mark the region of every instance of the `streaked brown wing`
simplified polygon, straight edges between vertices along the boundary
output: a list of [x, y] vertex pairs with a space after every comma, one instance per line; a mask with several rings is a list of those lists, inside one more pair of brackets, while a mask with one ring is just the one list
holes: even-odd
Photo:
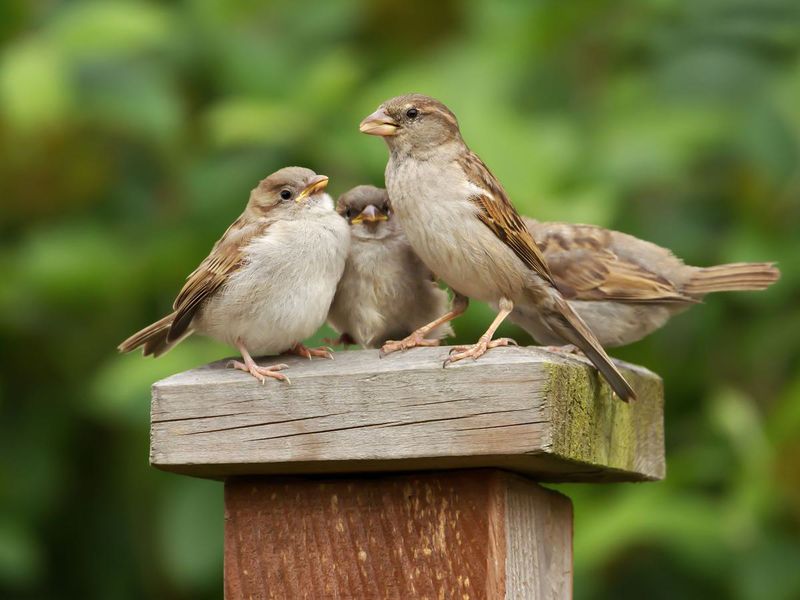
[[466, 157], [460, 160], [460, 166], [470, 181], [486, 193], [474, 195], [471, 199], [481, 210], [478, 216], [482, 222], [494, 232], [496, 236], [512, 249], [517, 256], [531, 269], [548, 282], [555, 285], [554, 280], [546, 261], [539, 248], [534, 241], [524, 222], [511, 203], [502, 187], [478, 156], [471, 152]]
[[681, 294], [669, 280], [638, 263], [615, 253], [612, 247], [610, 232], [599, 227], [559, 224], [538, 223], [530, 226], [550, 268], [558, 287], [568, 299], [581, 300], [608, 300], [639, 303], [694, 302], [691, 298]]
[[213, 248], [211, 252], [189, 276], [173, 305], [175, 316], [168, 337], [169, 341], [179, 338], [189, 326], [193, 317], [204, 301], [226, 283], [228, 279], [243, 263], [245, 259], [243, 251], [253, 238], [264, 233], [266, 226], [263, 222], [248, 223], [242, 215], [229, 228]]

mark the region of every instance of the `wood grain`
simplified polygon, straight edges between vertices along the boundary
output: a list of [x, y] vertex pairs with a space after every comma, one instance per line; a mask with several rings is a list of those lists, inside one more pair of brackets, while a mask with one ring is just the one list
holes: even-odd
[[664, 478], [662, 381], [648, 370], [618, 362], [640, 398], [629, 404], [617, 400], [589, 363], [536, 348], [498, 348], [479, 359], [441, 368], [449, 348], [421, 348], [379, 359], [376, 351], [338, 352], [334, 361], [281, 358], [290, 365], [291, 386], [270, 380], [263, 386], [245, 374], [224, 368], [224, 360], [168, 378], [153, 385], [151, 444], [151, 463], [160, 469], [208, 477], [261, 474], [277, 474], [496, 467], [537, 475], [543, 481], [631, 481]]
[[225, 595], [228, 600], [245, 598], [374, 599], [521, 599], [568, 598], [571, 592], [571, 506], [568, 499], [511, 474], [490, 470], [448, 472], [337, 479], [303, 478], [233, 478], [226, 481], [225, 572]]

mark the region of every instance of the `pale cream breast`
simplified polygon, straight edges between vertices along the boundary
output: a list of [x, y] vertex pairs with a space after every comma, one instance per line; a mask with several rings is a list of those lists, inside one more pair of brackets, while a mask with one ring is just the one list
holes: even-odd
[[258, 355], [280, 352], [310, 336], [324, 323], [339, 279], [343, 271], [349, 245], [349, 232], [343, 219], [331, 210], [303, 218], [271, 224], [265, 235], [252, 241], [246, 250], [247, 262], [234, 273], [224, 287], [205, 303], [195, 320], [194, 329], [208, 336], [232, 345], [240, 338], [251, 353]]
[[467, 200], [477, 192], [465, 179], [457, 164], [450, 162], [419, 161], [406, 157], [401, 161], [390, 160], [386, 175], [387, 188], [395, 210], [412, 247], [426, 265], [453, 289], [466, 296], [485, 302], [496, 302], [502, 297], [515, 297], [524, 288], [526, 281], [524, 266], [514, 253], [478, 219], [478, 206]]

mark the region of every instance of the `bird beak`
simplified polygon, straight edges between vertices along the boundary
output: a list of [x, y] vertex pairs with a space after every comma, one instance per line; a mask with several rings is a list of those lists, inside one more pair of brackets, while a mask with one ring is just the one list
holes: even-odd
[[383, 108], [380, 108], [373, 113], [365, 118], [360, 124], [359, 128], [360, 132], [370, 135], [385, 136], [391, 136], [396, 135], [399, 125], [395, 120], [388, 116]]
[[380, 211], [373, 205], [368, 205], [359, 215], [352, 219], [351, 224], [358, 224], [364, 222], [371, 223], [375, 223], [388, 220], [388, 216]]
[[316, 175], [309, 181], [307, 185], [296, 198], [296, 202], [299, 202], [315, 194], [324, 190], [327, 186], [329, 179], [327, 176], [321, 175]]

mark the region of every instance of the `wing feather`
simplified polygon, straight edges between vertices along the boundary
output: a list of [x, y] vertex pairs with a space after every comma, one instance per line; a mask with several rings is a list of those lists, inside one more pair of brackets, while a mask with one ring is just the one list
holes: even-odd
[[246, 261], [245, 249], [253, 238], [263, 234], [267, 226], [263, 221], [251, 222], [243, 214], [232, 224], [215, 245], [210, 253], [188, 277], [173, 305], [175, 316], [167, 338], [169, 342], [179, 338], [189, 326], [197, 311], [210, 296], [225, 285], [231, 275], [239, 269]]
[[482, 192], [475, 194], [471, 199], [480, 209], [478, 217], [496, 236], [513, 250], [523, 263], [552, 285], [556, 285], [545, 258], [527, 228], [525, 223], [511, 203], [505, 191], [480, 158], [472, 152], [468, 152], [459, 162], [462, 169], [471, 183]]

